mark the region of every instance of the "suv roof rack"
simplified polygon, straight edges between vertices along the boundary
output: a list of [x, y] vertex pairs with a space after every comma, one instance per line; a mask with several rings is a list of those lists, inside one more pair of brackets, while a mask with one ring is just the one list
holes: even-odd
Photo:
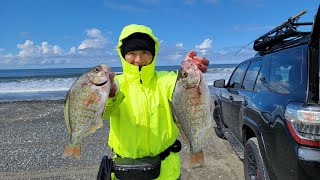
[[305, 10], [291, 17], [286, 21], [279, 26], [275, 28], [267, 33], [263, 35], [254, 41], [253, 49], [260, 52], [270, 50], [273, 46], [277, 45], [278, 46], [288, 41], [299, 38], [305, 36], [303, 35], [311, 34], [311, 30], [310, 32], [305, 32], [299, 31], [296, 29], [300, 26], [314, 25], [313, 24], [313, 22], [309, 22], [299, 23], [298, 22], [299, 17], [304, 14], [308, 11]]

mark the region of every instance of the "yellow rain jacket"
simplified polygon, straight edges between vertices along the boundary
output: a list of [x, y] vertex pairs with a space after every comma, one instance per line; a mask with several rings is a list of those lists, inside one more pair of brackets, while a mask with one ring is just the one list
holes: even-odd
[[[173, 120], [170, 103], [172, 100], [172, 96], [177, 76], [177, 72], [159, 71], [155, 71], [155, 67], [159, 43], [157, 39], [150, 28], [140, 25], [132, 24], [124, 28], [119, 38], [117, 49], [120, 56], [123, 68], [123, 74], [115, 76], [120, 85], [120, 89], [115, 97], [108, 99], [103, 117], [105, 119], [110, 117], [110, 124], [109, 145], [114, 151], [122, 157], [137, 158], [141, 158], [147, 156], [156, 156], [162, 152], [174, 143], [178, 136], [178, 130]], [[155, 42], [155, 56], [151, 64], [143, 67], [139, 72], [139, 67], [128, 63], [122, 56], [120, 47], [123, 39], [136, 32], [147, 33]], [[175, 180], [179, 178], [180, 174], [180, 158], [178, 153], [171, 152], [169, 156], [161, 162], [161, 169], [160, 176], [156, 179], [171, 180]]]

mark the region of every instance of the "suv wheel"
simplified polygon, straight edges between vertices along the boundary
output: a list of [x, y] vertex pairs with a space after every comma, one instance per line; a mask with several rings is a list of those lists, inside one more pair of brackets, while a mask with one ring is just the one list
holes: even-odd
[[219, 110], [218, 108], [215, 108], [213, 115], [214, 119], [216, 123], [217, 127], [214, 127], [215, 132], [218, 137], [221, 138], [225, 139], [225, 136], [223, 132], [222, 131], [222, 127], [220, 115]]
[[259, 150], [258, 142], [256, 137], [252, 137], [254, 138], [250, 138], [245, 145], [244, 160], [244, 171], [245, 179], [248, 180], [265, 180], [269, 179], [268, 176], [268, 175], [265, 169], [261, 155], [260, 148]]

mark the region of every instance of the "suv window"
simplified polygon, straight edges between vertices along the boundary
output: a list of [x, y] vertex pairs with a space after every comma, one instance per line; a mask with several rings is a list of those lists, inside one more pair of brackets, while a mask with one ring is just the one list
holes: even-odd
[[242, 87], [241, 86], [241, 82], [248, 65], [248, 63], [246, 63], [239, 65], [234, 71], [234, 72], [230, 78], [230, 80], [228, 86], [234, 88], [244, 88]]
[[261, 68], [261, 62], [262, 61], [259, 60], [251, 62], [249, 67], [246, 73], [243, 83], [244, 89], [249, 90], [251, 91], [254, 88], [256, 80]]
[[[269, 77], [269, 68], [265, 63], [263, 66], [261, 62], [261, 68], [257, 78], [256, 83], [254, 87], [254, 91], [258, 92], [263, 91], [269, 91], [268, 79]], [[265, 58], [268, 62], [268, 57], [264, 57], [264, 60]]]
[[276, 53], [271, 56], [270, 73], [270, 80], [269, 87], [271, 92], [286, 94], [288, 94], [294, 91], [300, 85], [301, 81], [301, 66], [303, 58], [302, 48], [296, 48], [288, 50], [287, 50]]

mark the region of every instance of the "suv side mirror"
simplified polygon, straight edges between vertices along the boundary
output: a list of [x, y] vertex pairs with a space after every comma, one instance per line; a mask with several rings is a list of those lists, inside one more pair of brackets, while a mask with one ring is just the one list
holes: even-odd
[[225, 86], [225, 80], [223, 79], [218, 80], [214, 81], [214, 87], [220, 88], [224, 88]]

